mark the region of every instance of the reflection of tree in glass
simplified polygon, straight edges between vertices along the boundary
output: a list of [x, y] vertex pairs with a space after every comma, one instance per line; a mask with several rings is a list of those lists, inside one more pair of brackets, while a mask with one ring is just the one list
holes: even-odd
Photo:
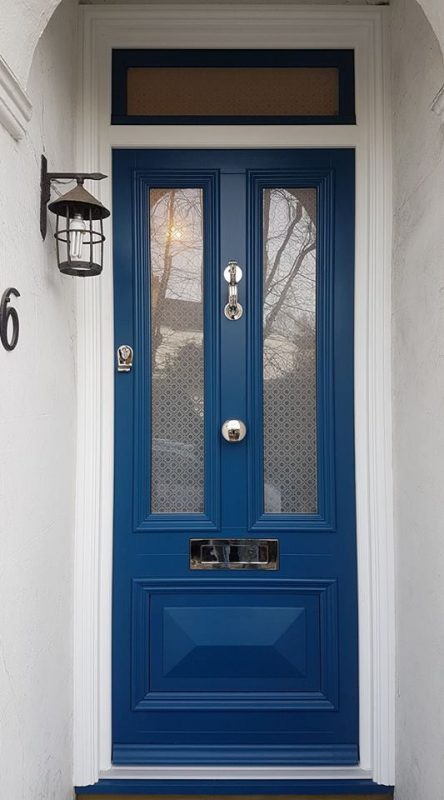
[[153, 431], [152, 510], [159, 513], [173, 512], [186, 513], [203, 511], [203, 313], [202, 293], [203, 285], [202, 194], [200, 189], [156, 189], [150, 191], [150, 226], [152, 334], [152, 417]]
[[316, 194], [314, 189], [273, 188], [264, 191], [264, 304], [263, 317], [264, 339], [264, 387], [265, 511], [293, 513], [310, 513], [316, 511], [316, 245]]
[[150, 237], [152, 294], [152, 321], [153, 355], [162, 341], [161, 328], [164, 323], [165, 311], [168, 301], [177, 300], [202, 305], [202, 269], [203, 247], [202, 224], [202, 193], [200, 189], [155, 189], [150, 192], [150, 211], [151, 233]]
[[[311, 189], [276, 189], [264, 191], [264, 326], [265, 510], [310, 513], [316, 510], [316, 336], [315, 330], [316, 270], [315, 190]], [[203, 275], [202, 202], [201, 189], [151, 189], [150, 199], [151, 302], [152, 306], [152, 375], [153, 379], [152, 416], [154, 437], [153, 454], [152, 510], [159, 512], [197, 512], [203, 510]]]

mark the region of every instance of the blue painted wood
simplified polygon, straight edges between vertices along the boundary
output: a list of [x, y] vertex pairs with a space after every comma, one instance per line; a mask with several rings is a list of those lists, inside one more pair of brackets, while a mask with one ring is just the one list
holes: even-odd
[[219, 524], [219, 456], [216, 439], [212, 434], [212, 420], [219, 417], [219, 375], [217, 357], [219, 318], [217, 311], [217, 289], [215, 272], [211, 267], [217, 258], [218, 248], [218, 176], [216, 172], [205, 173], [202, 169], [193, 174], [190, 170], [184, 176], [173, 172], [174, 187], [203, 188], [203, 198], [204, 240], [206, 244], [204, 259], [204, 280], [207, 298], [204, 307], [205, 351], [204, 356], [206, 364], [205, 397], [204, 401], [207, 412], [205, 416], [205, 514], [188, 514], [185, 520], [173, 514], [152, 514], [149, 509], [149, 494], [151, 465], [149, 455], [151, 451], [153, 437], [150, 425], [149, 405], [150, 401], [151, 339], [149, 322], [150, 294], [149, 270], [150, 256], [148, 224], [149, 216], [149, 189], [171, 186], [172, 175], [155, 169], [148, 173], [142, 168], [133, 171], [134, 214], [134, 330], [135, 353], [144, 354], [146, 369], [134, 369], [135, 388], [134, 435], [135, 449], [134, 474], [139, 477], [134, 483], [134, 529], [142, 532], [157, 527], [161, 530], [194, 530], [209, 531], [216, 530]]
[[[353, 423], [353, 339], [354, 153], [347, 150], [198, 151], [120, 150], [114, 151], [114, 260], [116, 345], [125, 342], [135, 347], [134, 372], [116, 375], [114, 593], [113, 597], [113, 759], [121, 763], [232, 763], [358, 763], [358, 658]], [[318, 462], [319, 514], [310, 515], [271, 515], [262, 513], [261, 259], [261, 191], [264, 186], [316, 186], [318, 195]], [[148, 190], [162, 186], [202, 187], [205, 205], [205, 512], [201, 514], [151, 514], [150, 509], [150, 421]], [[265, 536], [279, 537], [280, 563], [278, 572], [189, 572], [189, 539], [193, 536]], [[236, 324], [222, 317], [228, 288], [222, 276], [223, 268], [234, 257], [245, 268], [239, 296], [246, 312]], [[234, 446], [221, 440], [220, 423], [231, 416], [246, 420], [248, 437]], [[281, 636], [265, 637], [264, 629], [282, 626]], [[304, 631], [296, 619], [296, 608], [304, 615]]]
[[[204, 579], [200, 582], [140, 580], [133, 581], [133, 710], [165, 709], [179, 711], [185, 707], [189, 709], [274, 710], [338, 710], [337, 598], [337, 586], [334, 580], [249, 581], [247, 585], [224, 579], [215, 586], [213, 581]], [[197, 613], [206, 616], [220, 613], [221, 605], [227, 628], [211, 626], [212, 637], [210, 646], [215, 658], [212, 664], [207, 649], [201, 665], [193, 664], [189, 675], [171, 675], [168, 631], [171, 613], [189, 624], [189, 612], [196, 608]], [[175, 656], [200, 655], [209, 646], [206, 619], [184, 631], [176, 624]], [[226, 636], [239, 639], [240, 649], [233, 648], [228, 670], [225, 659], [219, 655]], [[251, 641], [262, 649], [241, 663], [242, 647], [251, 646]], [[288, 616], [292, 617], [298, 612], [295, 631], [287, 629]], [[251, 618], [261, 614], [267, 625], [253, 624]], [[236, 620], [230, 617], [233, 611], [241, 615], [241, 625], [236, 626]], [[267, 656], [278, 656], [279, 664], [267, 662]], [[166, 633], [162, 611], [168, 609]]]
[[286, 780], [183, 780], [135, 780], [101, 779], [95, 785], [76, 787], [77, 795], [124, 794], [138, 795], [149, 794], [163, 795], [180, 794], [193, 796], [206, 795], [250, 795], [259, 794], [282, 795], [287, 794], [292, 796], [309, 795], [355, 795], [359, 794], [385, 797], [393, 792], [393, 786], [377, 784], [370, 780], [300, 780], [296, 781]]
[[[319, 50], [268, 50], [240, 49], [231, 50], [147, 49], [114, 49], [112, 55], [112, 114], [111, 121], [113, 125], [182, 124], [294, 124], [303, 125], [356, 124], [355, 107], [354, 51], [325, 49]], [[338, 114], [334, 116], [212, 116], [140, 116], [127, 114], [127, 69], [133, 67], [237, 67], [330, 67], [338, 69], [339, 83], [339, 101]]]
[[296, 746], [268, 745], [256, 745], [252, 747], [240, 745], [233, 746], [223, 745], [206, 745], [201, 743], [189, 745], [169, 745], [165, 747], [154, 745], [115, 745], [113, 760], [116, 765], [134, 765], [147, 764], [158, 765], [169, 764], [186, 765], [191, 763], [210, 766], [216, 763], [220, 765], [274, 765], [288, 766], [293, 765], [351, 765], [356, 764], [357, 749], [355, 745], [302, 745]]
[[[249, 417], [258, 421], [251, 433], [250, 460], [250, 472], [252, 476], [250, 491], [249, 522], [251, 529], [266, 531], [309, 529], [335, 530], [334, 415], [334, 353], [333, 308], [334, 286], [333, 276], [334, 258], [334, 229], [332, 224], [334, 209], [333, 185], [334, 171], [326, 172], [313, 170], [305, 172], [302, 168], [297, 175], [297, 187], [314, 187], [317, 191], [317, 298], [316, 307], [317, 369], [317, 429], [316, 433], [318, 456], [318, 514], [278, 514], [264, 513], [264, 470], [263, 433], [263, 360], [262, 356], [263, 322], [262, 314], [263, 304], [262, 282], [251, 281], [248, 301], [250, 326], [249, 333], [253, 348], [253, 353], [248, 365], [249, 377]], [[277, 185], [291, 188], [294, 184], [294, 172], [280, 169], [275, 175], [271, 169], [260, 171], [251, 171], [249, 178], [249, 229], [252, 264], [263, 264], [263, 245], [262, 226], [257, 223], [262, 218], [262, 199], [264, 190]]]

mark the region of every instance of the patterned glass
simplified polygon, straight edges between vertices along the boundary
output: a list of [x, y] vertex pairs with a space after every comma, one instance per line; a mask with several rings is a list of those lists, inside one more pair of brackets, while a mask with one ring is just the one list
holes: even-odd
[[264, 268], [263, 291], [264, 469], [264, 511], [271, 513], [315, 513], [317, 509], [316, 420], [316, 190], [309, 188], [271, 188], [263, 191]]
[[130, 67], [127, 72], [127, 115], [160, 116], [206, 116], [210, 117], [219, 116], [323, 116], [336, 117], [339, 112], [339, 69], [332, 67], [188, 67]]
[[203, 240], [202, 225], [203, 207], [202, 190], [195, 188], [163, 188], [150, 190], [150, 241], [152, 402], [151, 507], [152, 513], [198, 513], [204, 511], [204, 422], [203, 289]]

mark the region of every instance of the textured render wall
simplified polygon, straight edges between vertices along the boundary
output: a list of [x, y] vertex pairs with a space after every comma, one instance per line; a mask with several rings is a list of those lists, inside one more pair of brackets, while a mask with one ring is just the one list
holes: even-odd
[[46, 27], [55, 9], [60, 4], [61, 0], [2, 0], [0, 4], [1, 19], [0, 32], [0, 54], [24, 86], [27, 85], [29, 72], [35, 48], [39, 39]]
[[431, 24], [444, 53], [444, 4], [442, 0], [418, 0]]
[[22, 295], [14, 304], [19, 311], [21, 331], [18, 347], [10, 354], [0, 347], [0, 792], [0, 800], [64, 800], [72, 796], [72, 583], [75, 444], [74, 279], [60, 276], [56, 267], [52, 234], [43, 245], [39, 231], [39, 206], [40, 154], [45, 149], [51, 169], [63, 170], [73, 165], [73, 52], [76, 28], [76, 8], [70, 0], [65, 0], [52, 19], [36, 51], [29, 81], [29, 93], [35, 108], [27, 136], [18, 144], [0, 127], [0, 293], [8, 286], [16, 286]]
[[393, 344], [395, 517], [397, 564], [397, 797], [401, 800], [437, 800], [444, 797], [444, 536], [443, 526], [444, 422], [444, 126], [430, 108], [431, 100], [444, 82], [444, 66], [439, 45], [421, 9], [414, 0], [392, 0], [393, 25], [394, 220], [393, 305]]

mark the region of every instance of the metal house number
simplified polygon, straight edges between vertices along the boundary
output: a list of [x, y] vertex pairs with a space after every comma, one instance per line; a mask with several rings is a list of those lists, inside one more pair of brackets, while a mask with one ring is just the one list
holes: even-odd
[[6, 351], [13, 351], [17, 344], [19, 336], [19, 321], [18, 314], [15, 308], [9, 306], [11, 296], [20, 297], [20, 294], [17, 289], [10, 287], [3, 294], [0, 303], [0, 340]]

